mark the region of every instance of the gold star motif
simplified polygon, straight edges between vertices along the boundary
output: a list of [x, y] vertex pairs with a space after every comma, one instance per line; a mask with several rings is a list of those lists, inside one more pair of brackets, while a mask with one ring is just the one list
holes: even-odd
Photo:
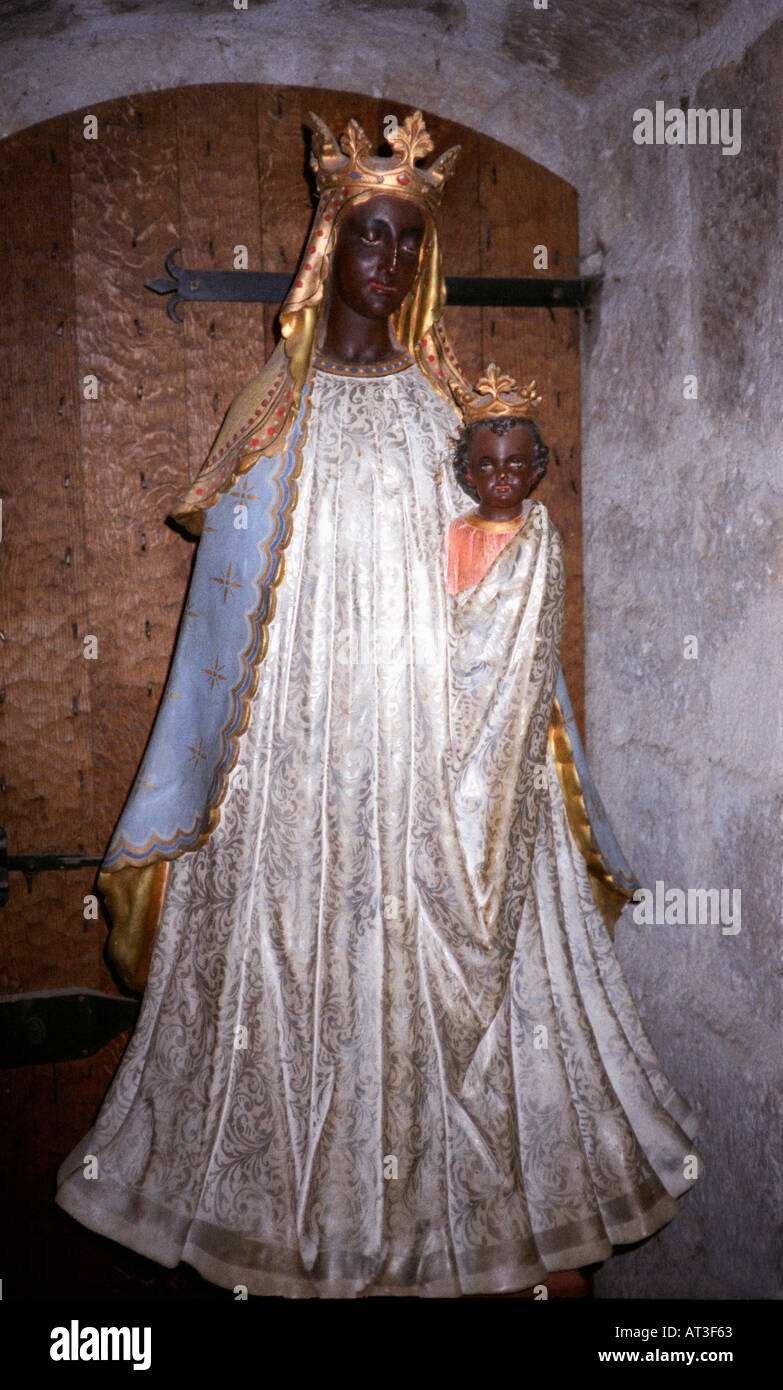
[[154, 789], [156, 785], [155, 782], [144, 780], [144, 775], [146, 771], [146, 762], [142, 767], [136, 779], [134, 786], [134, 795], [143, 787], [146, 789]]
[[199, 737], [197, 747], [192, 746], [188, 746], [188, 750], [192, 756], [190, 760], [194, 769], [198, 766], [199, 759], [206, 760], [206, 756], [203, 751], [203, 738]]
[[241, 587], [240, 581], [231, 580], [231, 565], [229, 562], [225, 576], [212, 576], [213, 581], [221, 585], [223, 593], [223, 602], [225, 603], [228, 594], [231, 588], [237, 588]]
[[246, 478], [241, 481], [238, 488], [232, 491], [231, 496], [238, 498], [239, 503], [244, 505], [249, 501], [254, 501], [259, 499], [255, 494], [246, 492], [249, 485], [249, 479]]
[[204, 672], [210, 678], [210, 689], [213, 690], [218, 680], [223, 681], [227, 678], [221, 674], [222, 668], [217, 657], [213, 668], [203, 668]]

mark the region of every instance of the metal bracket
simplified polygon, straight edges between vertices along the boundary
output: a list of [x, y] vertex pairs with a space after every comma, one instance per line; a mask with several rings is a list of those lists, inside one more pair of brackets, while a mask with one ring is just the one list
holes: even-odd
[[[217, 271], [191, 269], [177, 265], [174, 258], [180, 253], [176, 247], [167, 257], [165, 264], [169, 277], [146, 282], [146, 287], [157, 294], [168, 295], [167, 311], [170, 318], [180, 325], [183, 321], [176, 312], [176, 306], [185, 301], [218, 302], [254, 302], [278, 304], [284, 300], [292, 284], [293, 274], [245, 270]], [[447, 301], [452, 306], [585, 308], [601, 283], [601, 277], [554, 279], [545, 278], [463, 277], [446, 277]]]
[[0, 1069], [83, 1059], [94, 1054], [120, 1033], [135, 1025], [140, 1007], [139, 1001], [101, 993], [95, 990], [70, 988], [31, 994], [10, 995], [0, 998]]
[[4, 829], [0, 828], [0, 906], [4, 906], [8, 900], [8, 872], [22, 872], [26, 878], [28, 893], [32, 892], [33, 877], [37, 872], [49, 870], [71, 870], [91, 866], [99, 866], [103, 861], [104, 856], [90, 856], [82, 854], [40, 854], [8, 855], [7, 850], [7, 838]]

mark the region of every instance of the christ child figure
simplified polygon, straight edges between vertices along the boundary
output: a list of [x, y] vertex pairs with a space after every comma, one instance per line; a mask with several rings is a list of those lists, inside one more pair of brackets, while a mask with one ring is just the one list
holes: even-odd
[[491, 363], [476, 385], [475, 393], [465, 393], [456, 382], [451, 385], [465, 421], [457, 439], [453, 462], [455, 479], [478, 506], [453, 522], [448, 535], [447, 582], [450, 595], [477, 584], [492, 563], [526, 521], [531, 507], [527, 500], [547, 471], [548, 449], [534, 420], [542, 399], [535, 394], [535, 381], [519, 392], [516, 382]]

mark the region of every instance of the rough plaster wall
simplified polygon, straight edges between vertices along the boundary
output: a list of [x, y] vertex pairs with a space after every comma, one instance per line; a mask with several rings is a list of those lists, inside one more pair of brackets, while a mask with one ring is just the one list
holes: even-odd
[[[742, 889], [742, 931], [731, 937], [709, 928], [636, 928], [627, 911], [616, 933], [619, 954], [651, 1036], [674, 1083], [704, 1114], [697, 1148], [707, 1168], [677, 1220], [645, 1246], [611, 1260], [596, 1278], [602, 1296], [767, 1297], [779, 1295], [780, 1138], [773, 1128], [781, 1065], [774, 951], [780, 920], [781, 760], [781, 452], [779, 351], [783, 273], [778, 248], [782, 0], [656, 0], [641, 7], [618, 0], [573, 0], [538, 13], [525, 0], [411, 1], [249, 0], [248, 13], [234, 13], [228, 0], [32, 0], [0, 0], [1, 133], [121, 94], [207, 81], [266, 81], [359, 90], [429, 107], [517, 147], [579, 187], [584, 265], [606, 273], [600, 305], [584, 334], [584, 455], [588, 729], [591, 763], [624, 847], [643, 882]], [[714, 149], [640, 149], [631, 142], [632, 111], [662, 98], [675, 106], [684, 95], [689, 103], [743, 107], [743, 149], [734, 159]], [[699, 375], [699, 401], [682, 400], [682, 376]], [[683, 661], [683, 637], [699, 637], [699, 660]]]
[[[783, 19], [758, 33], [758, 13], [744, 33], [737, 22], [676, 60], [623, 83], [594, 125], [581, 213], [583, 246], [603, 244], [607, 279], [598, 315], [583, 333], [588, 737], [591, 763], [628, 855], [643, 884], [741, 889], [742, 925], [738, 936], [707, 926], [636, 926], [627, 908], [616, 935], [620, 958], [667, 1072], [703, 1115], [696, 1146], [706, 1168], [677, 1221], [640, 1249], [611, 1260], [597, 1276], [598, 1293], [618, 1297], [780, 1297], [780, 1102], [782, 1074], [779, 961], [781, 880], [783, 608], [780, 589], [783, 529], [783, 355], [783, 261], [780, 251]], [[632, 112], [663, 98], [674, 107], [684, 95], [689, 106], [742, 107], [742, 150], [732, 157], [715, 148], [636, 147], [631, 140]], [[684, 374], [698, 375], [698, 401], [683, 399]], [[683, 638], [698, 636], [698, 660], [684, 660]]]
[[[574, 183], [574, 135], [579, 115], [578, 103], [561, 83], [553, 81], [541, 56], [551, 28], [547, 14], [532, 11], [528, 30], [515, 20], [516, 0], [484, 0], [478, 4], [453, 0], [311, 0], [247, 0], [248, 11], [235, 11], [229, 0], [59, 0], [0, 0], [0, 137], [42, 119], [120, 95], [188, 84], [235, 81], [305, 85], [359, 91], [425, 106], [512, 145]], [[477, 82], [476, 53], [486, 53], [491, 77]], [[533, 46], [521, 81], [520, 58], [527, 37]]]

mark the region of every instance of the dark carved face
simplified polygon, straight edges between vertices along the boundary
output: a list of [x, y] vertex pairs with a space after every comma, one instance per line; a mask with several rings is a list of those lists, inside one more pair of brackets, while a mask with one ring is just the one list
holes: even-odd
[[483, 511], [512, 516], [519, 513], [522, 501], [527, 497], [541, 474], [535, 463], [535, 439], [532, 432], [523, 424], [518, 424], [498, 436], [486, 425], [481, 425], [470, 440], [467, 475], [478, 491]]
[[412, 285], [415, 277], [425, 225], [424, 212], [412, 202], [387, 195], [379, 195], [362, 204], [347, 215], [341, 227], [333, 262], [333, 289], [349, 308], [362, 318], [386, 319], [399, 308]]

